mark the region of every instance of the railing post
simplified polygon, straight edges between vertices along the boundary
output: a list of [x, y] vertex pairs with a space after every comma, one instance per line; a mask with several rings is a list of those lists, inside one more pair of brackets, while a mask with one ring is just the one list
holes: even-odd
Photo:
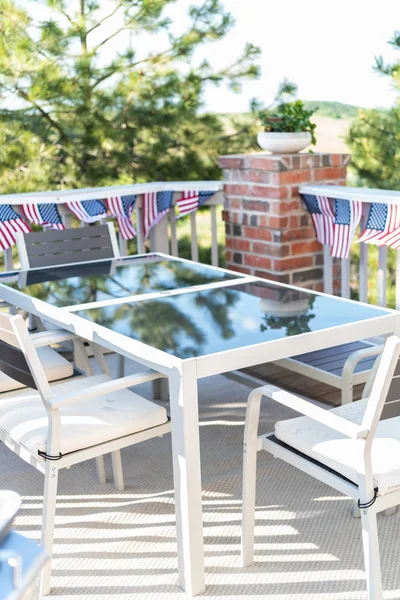
[[[325, 253], [327, 259], [324, 266], [323, 249], [317, 241], [310, 217], [299, 196], [299, 185], [311, 183], [345, 185], [347, 167], [350, 157], [346, 154], [302, 154], [284, 155], [260, 153], [256, 154], [220, 156], [220, 164], [223, 169], [225, 200], [223, 216], [226, 226], [226, 263], [228, 268], [282, 282], [323, 291], [325, 282], [327, 292], [331, 291], [331, 261]], [[337, 269], [335, 264], [333, 283], [333, 291], [340, 291], [340, 284], [336, 277]]]
[[168, 224], [168, 220], [167, 216], [160, 220], [158, 224], [153, 227], [150, 232], [150, 248], [152, 252], [161, 252], [169, 255], [169, 241]]

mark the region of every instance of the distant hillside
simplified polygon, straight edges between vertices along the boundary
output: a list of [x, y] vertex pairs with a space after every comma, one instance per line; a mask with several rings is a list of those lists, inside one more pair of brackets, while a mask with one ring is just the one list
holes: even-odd
[[345, 104], [339, 102], [321, 101], [307, 101], [306, 104], [307, 109], [317, 109], [316, 115], [323, 117], [327, 117], [337, 119], [346, 119], [350, 120], [356, 118], [359, 113], [359, 108], [353, 105]]

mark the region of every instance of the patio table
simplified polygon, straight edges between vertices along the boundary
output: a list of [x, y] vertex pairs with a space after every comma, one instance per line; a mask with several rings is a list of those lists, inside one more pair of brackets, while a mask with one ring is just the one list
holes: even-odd
[[0, 280], [0, 298], [7, 302], [127, 357], [167, 375], [169, 384], [179, 577], [180, 586], [192, 597], [205, 591], [198, 400], [197, 381], [202, 378], [359, 340], [363, 338], [400, 332], [400, 313], [394, 311], [233, 272], [157, 253], [111, 260], [102, 260], [2, 274]]

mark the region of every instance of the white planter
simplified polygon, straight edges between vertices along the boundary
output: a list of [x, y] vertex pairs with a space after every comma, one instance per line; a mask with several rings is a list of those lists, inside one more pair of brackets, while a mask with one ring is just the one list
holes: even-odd
[[287, 154], [296, 153], [307, 147], [311, 142], [311, 132], [260, 132], [258, 135], [257, 140], [260, 147], [264, 150], [279, 154]]

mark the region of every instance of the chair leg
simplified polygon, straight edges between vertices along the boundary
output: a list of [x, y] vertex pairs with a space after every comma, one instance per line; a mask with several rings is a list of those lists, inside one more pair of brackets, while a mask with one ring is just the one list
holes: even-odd
[[115, 488], [120, 491], [124, 491], [124, 481], [121, 456], [121, 452], [122, 451], [118, 450], [111, 453], [112, 463], [114, 482]]
[[49, 559], [43, 570], [41, 580], [41, 596], [49, 594], [50, 590], [51, 568], [54, 531], [55, 514], [58, 477], [58, 467], [51, 461], [47, 461], [46, 466], [44, 492], [44, 497], [42, 523], [41, 543], [44, 547], [49, 557]]
[[361, 509], [362, 538], [363, 540], [364, 556], [366, 573], [368, 596], [368, 600], [382, 600], [383, 596], [381, 576], [377, 522], [376, 512], [370, 509]]
[[95, 458], [96, 462], [96, 467], [97, 477], [100, 484], [105, 484], [106, 482], [105, 468], [104, 461], [104, 456], [99, 456]]
[[120, 378], [124, 377], [125, 371], [125, 356], [121, 355], [120, 355], [118, 357], [118, 377]]
[[261, 395], [255, 391], [250, 394], [247, 406], [244, 439], [243, 462], [242, 521], [242, 566], [246, 567], [253, 563], [254, 549], [255, 506], [256, 494], [257, 439], [258, 426], [260, 409]]

